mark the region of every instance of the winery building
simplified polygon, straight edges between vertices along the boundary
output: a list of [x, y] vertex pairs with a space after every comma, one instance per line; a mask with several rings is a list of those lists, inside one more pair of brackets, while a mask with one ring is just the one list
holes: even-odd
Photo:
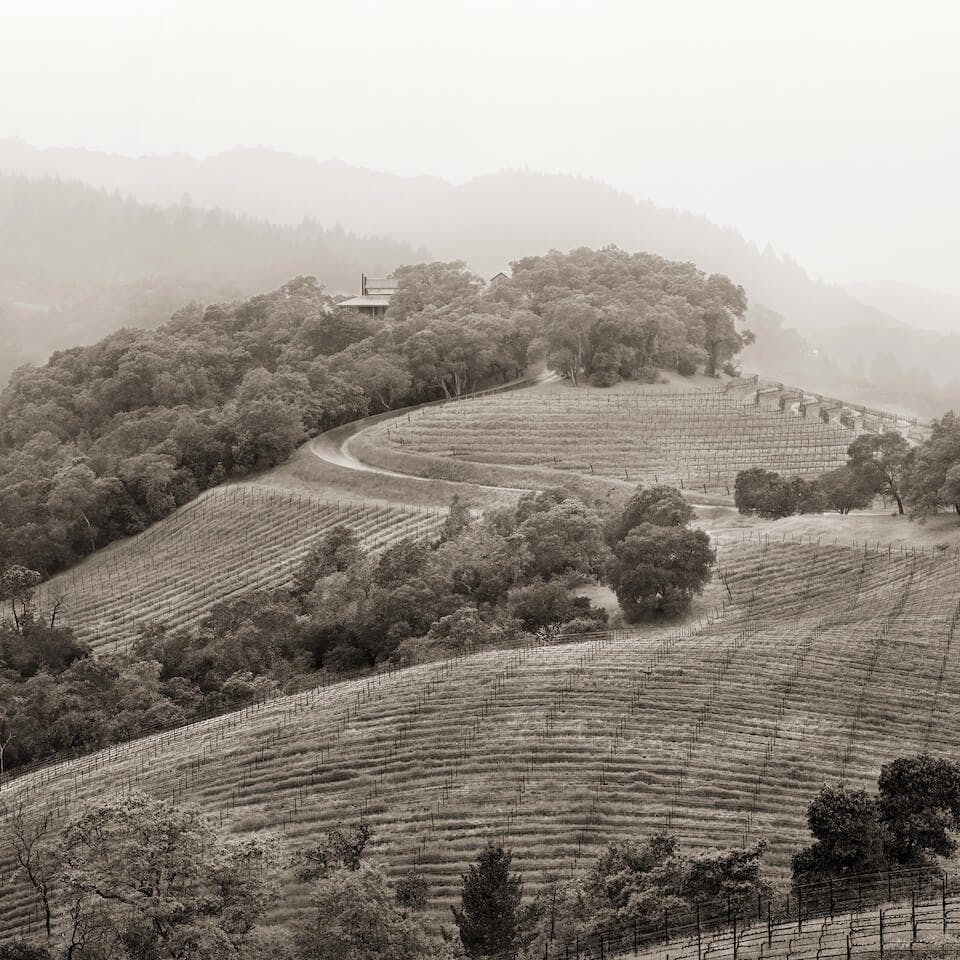
[[398, 281], [390, 278], [374, 278], [361, 274], [361, 295], [340, 302], [337, 306], [353, 308], [364, 314], [375, 317], [384, 317], [392, 296], [396, 293], [398, 286]]

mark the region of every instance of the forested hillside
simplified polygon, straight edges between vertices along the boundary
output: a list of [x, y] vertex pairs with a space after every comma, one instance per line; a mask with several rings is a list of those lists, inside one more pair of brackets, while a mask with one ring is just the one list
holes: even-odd
[[[531, 250], [617, 244], [629, 250], [646, 250], [738, 278], [753, 304], [761, 304], [784, 317], [786, 326], [800, 332], [845, 372], [860, 354], [869, 373], [873, 357], [891, 350], [891, 337], [864, 336], [865, 328], [893, 330], [907, 345], [906, 371], [922, 363], [940, 384], [954, 376], [936, 342], [908, 338], [911, 328], [844, 289], [814, 279], [790, 256], [753, 245], [735, 230], [681, 210], [664, 208], [591, 179], [513, 170], [492, 173], [456, 185], [433, 176], [405, 177], [264, 149], [238, 148], [203, 159], [180, 155], [132, 158], [64, 148], [39, 150], [19, 141], [0, 141], [0, 170], [73, 177], [97, 186], [121, 190], [151, 203], [174, 204], [187, 192], [200, 206], [221, 208], [294, 226], [306, 216], [364, 234], [382, 234], [427, 247], [434, 258], [464, 258], [473, 269], [488, 276]], [[923, 317], [899, 317], [914, 324]]]
[[17, 562], [48, 574], [120, 536], [133, 534], [222, 480], [278, 464], [307, 436], [361, 416], [414, 402], [461, 394], [522, 375], [534, 349], [571, 378], [607, 385], [623, 378], [648, 378], [658, 365], [688, 372], [729, 362], [745, 339], [735, 326], [745, 307], [743, 292], [724, 276], [707, 277], [691, 266], [605, 248], [519, 260], [514, 280], [487, 285], [460, 263], [411, 266], [398, 271], [401, 286], [385, 324], [342, 309], [314, 278], [300, 277], [269, 293], [232, 305], [184, 308], [156, 331], [122, 330], [93, 345], [59, 352], [43, 367], [18, 371], [0, 399], [0, 562]]
[[155, 327], [192, 300], [207, 304], [246, 296], [275, 287], [293, 275], [311, 274], [334, 291], [355, 291], [361, 272], [385, 271], [417, 257], [412, 248], [384, 239], [352, 237], [339, 229], [328, 230], [309, 220], [295, 228], [281, 227], [218, 209], [200, 209], [183, 201], [168, 207], [148, 206], [115, 192], [109, 193], [74, 182], [0, 175], [0, 340], [5, 348], [0, 356], [0, 384], [21, 362], [41, 362], [55, 349], [93, 341], [121, 327]]

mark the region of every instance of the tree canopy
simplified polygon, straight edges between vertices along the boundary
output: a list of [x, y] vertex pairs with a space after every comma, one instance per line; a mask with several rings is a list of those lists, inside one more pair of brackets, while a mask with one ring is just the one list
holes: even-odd
[[918, 447], [907, 473], [905, 484], [911, 511], [920, 515], [931, 514], [943, 509], [952, 509], [960, 515], [960, 418], [952, 411], [933, 423], [930, 437]]
[[581, 247], [566, 254], [554, 251], [542, 256], [523, 258], [513, 263], [512, 288], [520, 292], [525, 305], [543, 321], [542, 342], [548, 361], [575, 384], [585, 380], [604, 387], [622, 379], [650, 379], [656, 366], [690, 374], [703, 365], [709, 375], [727, 367], [745, 345], [752, 341], [752, 334], [740, 328], [747, 307], [744, 291], [721, 274], [706, 275], [692, 264], [673, 261], [648, 253], [631, 254], [612, 246], [596, 250]]

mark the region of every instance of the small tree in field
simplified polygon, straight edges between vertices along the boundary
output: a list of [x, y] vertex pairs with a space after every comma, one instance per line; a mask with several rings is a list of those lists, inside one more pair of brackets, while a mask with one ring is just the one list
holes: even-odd
[[854, 470], [849, 466], [843, 466], [822, 475], [819, 480], [827, 508], [846, 516], [854, 509], [865, 509], [871, 506], [877, 491], [874, 480]]
[[14, 625], [17, 632], [22, 629], [35, 588], [42, 582], [43, 578], [39, 572], [19, 565], [13, 565], [0, 572], [0, 600], [9, 602], [14, 618]]
[[849, 466], [866, 487], [872, 487], [876, 493], [886, 493], [893, 497], [897, 504], [899, 514], [904, 515], [902, 488], [913, 458], [913, 451], [906, 439], [897, 432], [893, 431], [881, 434], [865, 434], [857, 438], [848, 448]]
[[682, 527], [659, 527], [645, 522], [632, 530], [614, 549], [614, 558], [608, 566], [607, 577], [616, 594], [627, 620], [634, 622], [652, 615], [672, 616], [683, 612], [711, 579], [715, 553], [711, 547], [709, 535], [700, 530], [692, 530]]
[[68, 956], [98, 956], [175, 957], [192, 960], [233, 956], [238, 953], [268, 905], [269, 888], [264, 879], [264, 868], [273, 860], [266, 842], [255, 838], [236, 842], [224, 840], [210, 822], [193, 809], [178, 807], [138, 792], [92, 803], [65, 830], [60, 841], [61, 871], [57, 881], [69, 906]]
[[960, 763], [944, 758], [922, 755], [899, 758], [883, 766], [878, 780], [880, 812], [885, 826], [887, 851], [890, 859], [899, 864], [921, 864], [929, 861], [931, 855], [947, 857], [956, 853], [957, 843], [950, 834], [960, 826]]
[[815, 843], [793, 855], [792, 868], [794, 881], [798, 883], [821, 882], [828, 879], [875, 871], [884, 867], [883, 833], [877, 800], [862, 790], [852, 790], [840, 787], [824, 787], [808, 807], [807, 821]]
[[490, 844], [482, 852], [477, 861], [462, 878], [462, 899], [460, 909], [453, 909], [463, 946], [469, 956], [477, 958], [494, 955], [506, 957], [515, 954], [522, 945], [522, 883], [520, 875], [511, 873], [512, 854], [501, 846]]
[[627, 503], [619, 516], [608, 523], [606, 533], [608, 543], [612, 546], [623, 540], [632, 529], [644, 523], [665, 527], [685, 527], [695, 518], [695, 511], [676, 488], [663, 485], [645, 487], [640, 486]]

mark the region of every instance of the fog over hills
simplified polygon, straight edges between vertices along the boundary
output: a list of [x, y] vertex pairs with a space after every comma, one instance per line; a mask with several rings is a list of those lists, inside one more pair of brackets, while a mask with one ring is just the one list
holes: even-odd
[[[881, 370], [891, 391], [917, 392], [912, 367], [925, 369], [919, 405], [935, 411], [943, 404], [942, 388], [955, 379], [956, 340], [935, 332], [917, 336], [910, 328], [935, 327], [944, 332], [943, 310], [904, 307], [902, 298], [844, 288], [812, 279], [796, 261], [747, 241], [737, 231], [684, 211], [660, 207], [591, 179], [510, 169], [457, 184], [433, 176], [404, 177], [262, 148], [238, 148], [204, 159], [178, 154], [135, 158], [72, 148], [37, 149], [17, 140], [0, 141], [0, 172], [77, 179], [95, 187], [131, 195], [141, 202], [171, 206], [187, 203], [295, 228], [308, 217], [327, 229], [338, 227], [355, 234], [389, 237], [409, 247], [394, 246], [397, 262], [411, 257], [413, 248], [423, 248], [434, 259], [463, 259], [485, 277], [505, 268], [510, 260], [549, 249], [616, 244], [628, 250], [648, 250], [672, 259], [691, 260], [708, 272], [724, 272], [747, 289], [754, 319], [763, 331], [774, 313], [802, 337], [768, 337], [770, 348], [747, 354], [768, 376], [816, 378], [819, 390], [849, 388], [851, 374], [866, 387]], [[320, 279], [349, 278], [363, 268], [372, 272], [381, 266], [391, 247], [382, 243], [372, 251], [356, 245], [349, 252], [324, 233], [322, 241], [350, 261]], [[269, 235], [263, 224], [256, 227], [264, 244], [288, 243], [282, 230]], [[274, 274], [285, 257], [271, 254], [265, 258]], [[305, 249], [299, 244], [298, 270], [307, 271]], [[264, 288], [259, 278], [249, 288]], [[311, 272], [323, 274], [322, 262]]]
[[206, 210], [184, 204], [156, 206], [76, 182], [45, 178], [35, 180], [0, 173], [0, 383], [21, 363], [43, 361], [53, 350], [91, 342], [122, 326], [151, 327], [168, 319], [173, 312], [194, 299], [203, 303], [235, 299], [276, 287], [297, 274], [314, 274], [334, 292], [355, 292], [361, 270], [387, 271], [401, 261], [421, 258], [414, 248], [386, 239], [360, 238], [306, 221], [295, 227], [279, 226], [221, 210]]

